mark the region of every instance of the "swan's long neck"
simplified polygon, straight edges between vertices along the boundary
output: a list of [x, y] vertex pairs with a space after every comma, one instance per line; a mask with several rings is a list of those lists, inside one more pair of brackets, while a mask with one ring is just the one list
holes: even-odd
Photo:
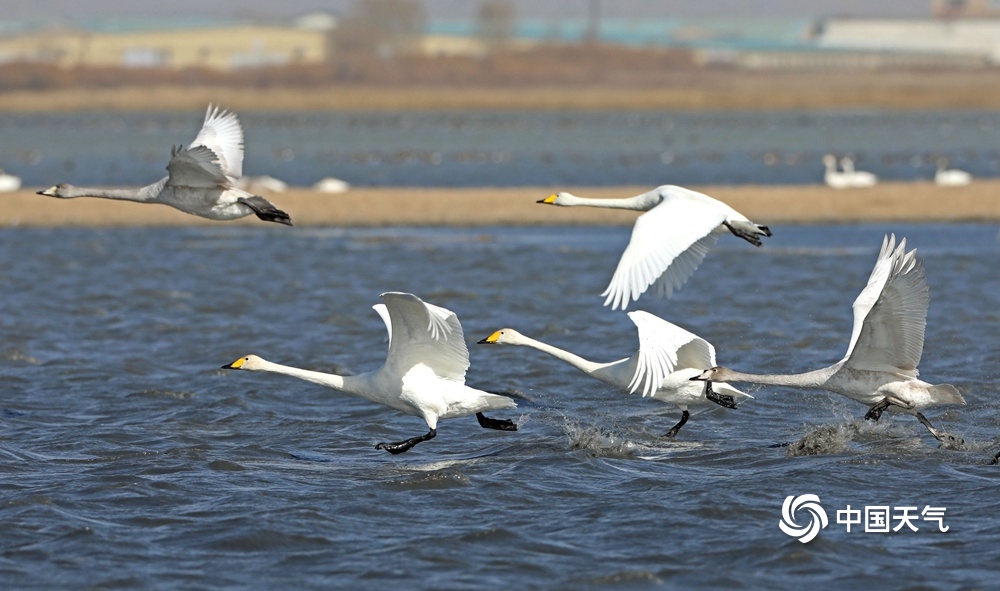
[[736, 371], [726, 368], [716, 376], [717, 380], [727, 382], [740, 382], [757, 384], [822, 389], [826, 389], [826, 385], [829, 380], [836, 372], [837, 366], [797, 374], [753, 374]]
[[606, 366], [607, 364], [590, 361], [570, 352], [537, 340], [521, 335], [519, 339], [513, 344], [530, 347], [548, 354], [567, 363], [588, 374], [592, 374], [596, 371]]
[[584, 206], [605, 208], [647, 211], [659, 203], [660, 197], [656, 195], [643, 194], [634, 197], [624, 198], [598, 199], [573, 196], [564, 196], [560, 201], [559, 205], [568, 206]]
[[264, 371], [286, 375], [290, 376], [321, 385], [350, 393], [354, 393], [350, 389], [344, 376], [302, 369], [261, 360], [258, 368], [254, 371]]
[[166, 178], [158, 182], [144, 187], [135, 188], [80, 187], [69, 185], [65, 186], [60, 192], [59, 196], [64, 198], [91, 197], [142, 202], [153, 201], [166, 183]]

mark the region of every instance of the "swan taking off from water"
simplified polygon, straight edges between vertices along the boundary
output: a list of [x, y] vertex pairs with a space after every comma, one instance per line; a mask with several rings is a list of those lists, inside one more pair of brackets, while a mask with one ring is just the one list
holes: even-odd
[[877, 421], [886, 409], [913, 414], [939, 440], [946, 443], [961, 443], [961, 439], [934, 428], [919, 410], [932, 405], [966, 403], [959, 391], [950, 384], [933, 385], [918, 379], [917, 367], [922, 354], [929, 297], [922, 264], [915, 256], [916, 250], [905, 251], [905, 237], [896, 248], [894, 235], [886, 237], [867, 285], [854, 302], [854, 323], [850, 343], [845, 357], [837, 363], [826, 368], [800, 374], [783, 375], [742, 373], [723, 367], [714, 367], [691, 379], [700, 380], [716, 380], [819, 389], [834, 392], [870, 406], [866, 419]]
[[187, 213], [213, 220], [230, 220], [254, 214], [262, 220], [292, 225], [290, 217], [266, 199], [238, 188], [237, 183], [242, 174], [243, 146], [243, 131], [235, 114], [209, 105], [203, 126], [195, 139], [186, 150], [181, 146], [173, 147], [167, 168], [168, 176], [150, 185], [139, 188], [90, 188], [59, 184], [37, 194], [60, 198], [97, 197], [147, 203], [165, 204]]
[[510, 328], [500, 329], [478, 343], [483, 344], [517, 345], [530, 347], [546, 353], [571, 365], [594, 378], [633, 393], [641, 391], [643, 396], [676, 405], [682, 412], [681, 420], [664, 435], [673, 438], [689, 418], [688, 406], [712, 402], [728, 408], [736, 408], [736, 399], [750, 396], [724, 383], [710, 382], [703, 385], [692, 382], [692, 378], [701, 374], [702, 367], [715, 365], [715, 351], [712, 345], [694, 334], [644, 311], [635, 311], [627, 314], [638, 327], [639, 349], [633, 356], [607, 363], [589, 361], [567, 351], [528, 337]]
[[438, 421], [475, 414], [482, 428], [516, 432], [518, 426], [509, 420], [492, 419], [482, 415], [484, 411], [517, 407], [510, 398], [481, 391], [465, 385], [465, 375], [469, 365], [468, 352], [462, 328], [456, 315], [448, 309], [425, 303], [413, 294], [390, 292], [381, 294], [382, 304], [373, 306], [385, 322], [389, 335], [389, 349], [384, 365], [373, 371], [352, 376], [342, 376], [301, 369], [270, 362], [254, 355], [245, 356], [222, 368], [277, 373], [287, 375], [362, 397], [424, 420], [429, 428], [429, 433], [396, 443], [380, 443], [375, 447], [395, 454], [406, 452], [418, 443], [434, 438]]
[[604, 305], [625, 309], [652, 285], [657, 296], [670, 298], [673, 292], [682, 286], [704, 259], [709, 249], [726, 230], [756, 246], [761, 246], [760, 236], [772, 236], [768, 227], [754, 223], [724, 203], [698, 192], [677, 186], [664, 185], [646, 193], [629, 198], [609, 199], [595, 199], [578, 197], [566, 192], [554, 194], [537, 202], [561, 206], [585, 206], [646, 211], [635, 222], [630, 241], [621, 258], [608, 287], [601, 295], [606, 297]]
[[934, 179], [936, 184], [940, 186], [965, 186], [970, 184], [972, 180], [972, 175], [968, 172], [957, 169], [947, 169], [948, 163], [947, 159], [939, 159], [937, 168]]

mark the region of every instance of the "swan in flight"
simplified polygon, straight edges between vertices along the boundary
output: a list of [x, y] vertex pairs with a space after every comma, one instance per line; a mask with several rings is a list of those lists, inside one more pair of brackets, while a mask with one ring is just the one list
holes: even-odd
[[934, 179], [936, 184], [940, 186], [965, 186], [971, 184], [972, 178], [971, 173], [957, 169], [948, 169], [948, 160], [943, 158], [938, 161], [938, 165]]
[[209, 105], [202, 128], [187, 150], [178, 145], [171, 150], [171, 158], [167, 166], [168, 176], [150, 185], [139, 188], [86, 188], [63, 183], [37, 193], [41, 195], [60, 198], [93, 197], [169, 205], [183, 212], [213, 220], [230, 220], [254, 214], [262, 220], [292, 225], [290, 216], [263, 197], [249, 193], [237, 187], [242, 171], [244, 137], [238, 118], [234, 113]]
[[663, 185], [646, 193], [629, 198], [609, 199], [595, 199], [578, 197], [566, 192], [554, 194], [537, 202], [560, 206], [585, 206], [645, 211], [635, 222], [629, 244], [623, 253], [609, 285], [601, 295], [606, 297], [604, 305], [624, 309], [652, 286], [657, 296], [668, 298], [683, 285], [703, 260], [709, 249], [726, 230], [758, 247], [762, 245], [760, 236], [772, 236], [768, 227], [754, 223], [724, 203], [698, 192], [677, 186]]
[[915, 256], [916, 250], [905, 251], [905, 237], [896, 247], [893, 235], [884, 238], [881, 250], [867, 285], [854, 302], [854, 322], [851, 339], [845, 357], [834, 365], [807, 373], [784, 375], [742, 373], [723, 367], [714, 367], [691, 379], [698, 380], [745, 382], [759, 384], [821, 389], [837, 393], [869, 406], [865, 419], [877, 421], [885, 409], [912, 414], [940, 441], [947, 443], [961, 443], [961, 439], [934, 428], [919, 410], [925, 407], [943, 404], [966, 404], [956, 387], [949, 384], [932, 385], [919, 379], [917, 367], [922, 354], [929, 297], [922, 264]]
[[465, 375], [469, 365], [468, 351], [461, 325], [456, 315], [449, 310], [424, 302], [416, 296], [408, 293], [388, 292], [381, 295], [382, 304], [373, 306], [385, 322], [389, 335], [389, 349], [384, 365], [373, 371], [352, 376], [343, 376], [301, 369], [270, 362], [255, 355], [244, 356], [223, 368], [284, 374], [371, 400], [407, 414], [423, 418], [429, 429], [429, 433], [394, 443], [380, 443], [375, 447], [396, 454], [405, 452], [419, 443], [436, 437], [437, 421], [475, 414], [480, 425], [484, 428], [516, 432], [518, 426], [510, 420], [493, 419], [485, 416], [484, 411], [517, 407], [515, 402], [507, 397], [481, 391], [465, 385]]
[[844, 174], [848, 177], [853, 188], [862, 188], [875, 186], [878, 180], [876, 175], [872, 173], [864, 171], [856, 171], [854, 167], [854, 162], [852, 158], [845, 156], [840, 161]]
[[590, 361], [564, 350], [531, 338], [509, 328], [497, 330], [478, 344], [520, 345], [537, 349], [569, 364], [597, 379], [633, 393], [642, 391], [642, 396], [673, 404], [683, 412], [680, 421], [666, 433], [665, 437], [673, 438], [689, 418], [688, 406], [711, 402], [729, 408], [736, 408], [736, 399], [751, 397], [725, 383], [709, 382], [703, 385], [693, 383], [692, 378], [701, 374], [702, 368], [715, 365], [715, 350], [711, 344], [688, 331], [644, 311], [635, 311], [627, 313], [638, 329], [639, 349], [633, 356], [608, 363]]

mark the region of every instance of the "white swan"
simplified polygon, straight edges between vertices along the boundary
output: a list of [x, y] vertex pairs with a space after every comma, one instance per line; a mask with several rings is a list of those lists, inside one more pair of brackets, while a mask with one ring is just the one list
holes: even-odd
[[933, 385], [918, 379], [917, 367], [922, 354], [929, 297], [922, 264], [915, 256], [915, 250], [905, 252], [905, 237], [896, 248], [893, 235], [886, 237], [867, 285], [854, 302], [854, 323], [850, 343], [844, 358], [833, 366], [801, 374], [782, 375], [741, 373], [724, 367], [712, 367], [693, 379], [699, 380], [726, 381], [820, 389], [838, 393], [871, 407], [864, 418], [877, 421], [885, 409], [913, 414], [939, 441], [952, 443], [960, 439], [934, 428], [919, 410], [925, 407], [942, 404], [966, 404], [956, 387], [949, 384]]
[[715, 364], [715, 350], [711, 344], [688, 331], [646, 312], [636, 311], [627, 314], [638, 328], [639, 349], [633, 356], [608, 363], [601, 363], [590, 361], [564, 350], [528, 337], [510, 328], [499, 329], [478, 344], [520, 345], [530, 347], [546, 353], [571, 365], [594, 378], [633, 393], [641, 391], [643, 396], [676, 405], [683, 412], [680, 421], [664, 435], [673, 438], [689, 418], [688, 406], [712, 402], [728, 408], [736, 408], [736, 399], [750, 396], [724, 383], [707, 383], [703, 386], [692, 382], [692, 378], [701, 374], [702, 368]]
[[852, 158], [845, 156], [840, 161], [844, 174], [850, 181], [852, 188], [862, 188], [875, 186], [878, 180], [876, 175], [872, 173], [863, 171], [856, 171], [854, 167], [854, 162]]
[[844, 189], [853, 187], [852, 179], [847, 175], [837, 169], [837, 159], [831, 154], [826, 154], [823, 158], [823, 162], [825, 166], [824, 182], [829, 187], [837, 189]]
[[313, 185], [313, 189], [318, 192], [331, 194], [347, 192], [350, 188], [349, 183], [340, 179], [332, 177], [325, 177]]
[[7, 173], [0, 169], [0, 192], [12, 192], [20, 189], [22, 182], [21, 178], [11, 174]]
[[948, 163], [947, 159], [939, 159], [937, 168], [934, 179], [936, 184], [940, 186], [965, 186], [970, 184], [972, 180], [972, 175], [968, 172], [957, 169], [947, 169]]
[[429, 428], [429, 433], [396, 443], [380, 443], [375, 447], [393, 454], [403, 453], [419, 443], [435, 437], [438, 420], [475, 414], [481, 427], [515, 432], [517, 428], [513, 421], [485, 418], [483, 411], [516, 407], [514, 401], [507, 397], [488, 393], [463, 385], [470, 360], [462, 328], [456, 315], [449, 310], [424, 302], [412, 294], [390, 292], [381, 294], [382, 305], [374, 307], [386, 323], [390, 338], [388, 353], [384, 365], [373, 371], [353, 376], [342, 376], [301, 369], [269, 362], [255, 355], [245, 356], [222, 368], [277, 373], [287, 375], [362, 397], [424, 420]]
[[255, 195], [235, 187], [242, 174], [243, 146], [243, 131], [235, 114], [209, 105], [203, 127], [186, 151], [182, 146], [173, 147], [167, 168], [168, 176], [150, 185], [139, 188], [94, 188], [78, 187], [68, 184], [58, 184], [37, 194], [61, 198], [94, 197], [169, 205], [183, 212], [214, 220], [230, 220], [254, 214], [262, 220], [291, 225], [290, 217], [263, 197]]
[[625, 309], [652, 285], [657, 296], [670, 298], [674, 290], [681, 287], [703, 260], [709, 249], [726, 230], [756, 246], [761, 246], [760, 236], [772, 236], [770, 230], [765, 226], [754, 223], [724, 203], [698, 192], [677, 186], [663, 185], [646, 193], [629, 198], [611, 199], [581, 198], [565, 192], [554, 194], [537, 202], [561, 206], [585, 206], [646, 211], [635, 222], [630, 241], [621, 258], [608, 287], [601, 295], [606, 297], [604, 305]]

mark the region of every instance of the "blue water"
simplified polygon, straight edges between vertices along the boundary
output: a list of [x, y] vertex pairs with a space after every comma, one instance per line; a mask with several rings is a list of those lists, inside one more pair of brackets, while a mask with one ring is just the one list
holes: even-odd
[[[886, 180], [932, 179], [939, 157], [949, 158], [951, 165], [985, 178], [1000, 176], [1000, 150], [996, 146], [1000, 112], [897, 112], [873, 110], [834, 112], [519, 112], [462, 111], [443, 113], [240, 113], [246, 136], [245, 175], [271, 175], [294, 185], [310, 185], [330, 175], [360, 186], [586, 186], [686, 184], [794, 184], [822, 182], [824, 153], [855, 156], [858, 168], [874, 172]], [[141, 185], [162, 178], [172, 145], [190, 143], [200, 127], [204, 114], [193, 111], [180, 113], [103, 113], [24, 115], [0, 114], [0, 167], [23, 178], [26, 186], [50, 186], [60, 181], [81, 185]]]
[[[777, 388], [750, 388], [755, 399], [736, 410], [699, 408], [674, 442], [660, 437], [680, 415], [670, 406], [616, 391], [537, 351], [471, 344], [505, 325], [597, 361], [627, 357], [636, 347], [635, 329], [624, 314], [601, 307], [601, 292], [628, 237], [628, 228], [300, 229], [219, 225], [194, 229], [0, 229], [0, 578], [5, 588], [241, 589], [250, 588], [611, 588], [760, 589], [994, 588], [1000, 548], [1000, 520], [994, 512], [1000, 468], [986, 464], [1000, 446], [1000, 274], [1000, 245], [995, 225], [868, 225], [780, 227], [762, 249], [725, 237], [674, 300], [640, 300], [640, 307], [686, 327], [715, 343], [721, 363], [749, 371], [793, 372], [825, 366], [843, 355], [851, 328], [851, 303], [865, 283], [885, 231], [905, 235], [924, 261], [931, 297], [921, 377], [958, 386], [969, 404], [926, 410], [934, 425], [966, 439], [966, 450], [943, 450], [912, 417], [887, 415], [876, 425], [861, 420], [866, 408], [839, 396]], [[378, 367], [386, 349], [384, 326], [370, 307], [387, 290], [409, 290], [460, 315], [472, 356], [468, 383], [515, 396], [519, 408], [494, 414], [519, 422], [518, 433], [482, 430], [472, 418], [443, 421], [435, 438], [398, 457], [374, 450], [374, 444], [424, 433], [420, 420], [292, 378], [217, 369], [247, 352], [310, 369], [351, 373]], [[918, 532], [867, 533], [835, 523], [845, 506], [944, 507], [945, 534], [932, 522], [917, 520]], [[830, 522], [817, 539], [803, 545], [777, 527], [786, 496], [817, 494]]]

